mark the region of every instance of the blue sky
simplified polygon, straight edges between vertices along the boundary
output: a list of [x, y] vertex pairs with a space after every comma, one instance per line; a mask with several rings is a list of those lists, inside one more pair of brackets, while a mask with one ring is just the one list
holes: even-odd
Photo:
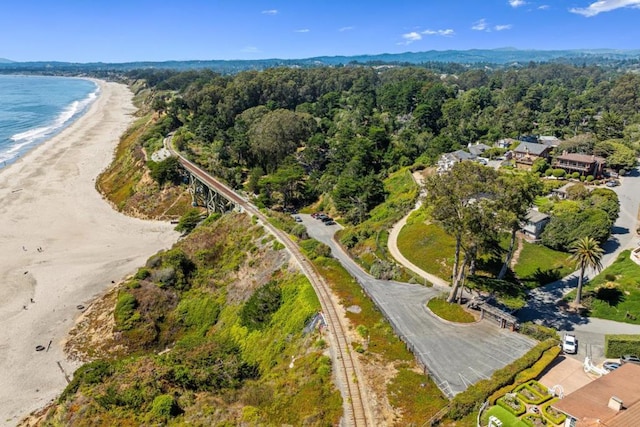
[[208, 59], [302, 58], [327, 55], [351, 55], [436, 50], [510, 47], [539, 50], [585, 48], [640, 49], [640, 0], [384, 0], [294, 0], [3, 0], [0, 16], [0, 57], [18, 61], [121, 62]]

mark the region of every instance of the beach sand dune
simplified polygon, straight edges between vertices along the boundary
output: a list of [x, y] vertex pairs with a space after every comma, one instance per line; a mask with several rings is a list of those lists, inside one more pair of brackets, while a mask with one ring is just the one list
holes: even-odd
[[[120, 136], [133, 120], [132, 94], [125, 85], [100, 81], [101, 93], [88, 112], [68, 128], [10, 166], [0, 171], [0, 425], [14, 425], [30, 412], [47, 404], [63, 390], [78, 364], [66, 360], [61, 344], [80, 313], [78, 305], [86, 305], [126, 275], [135, 271], [151, 255], [175, 242], [178, 236], [170, 224], [131, 218], [114, 211], [95, 189], [95, 178], [110, 162]], [[45, 350], [35, 351], [40, 344]]]

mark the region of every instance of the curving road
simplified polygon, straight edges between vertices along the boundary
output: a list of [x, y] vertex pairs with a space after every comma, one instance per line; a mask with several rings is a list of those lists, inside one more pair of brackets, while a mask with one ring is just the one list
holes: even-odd
[[332, 254], [359, 283], [389, 321], [397, 333], [407, 344], [421, 364], [425, 366], [437, 385], [448, 397], [452, 397], [479, 380], [489, 378], [494, 371], [512, 362], [523, 355], [535, 345], [535, 341], [520, 334], [501, 329], [487, 320], [468, 325], [452, 324], [441, 320], [430, 313], [426, 308], [426, 301], [443, 291], [419, 285], [374, 279], [360, 268], [336, 242], [333, 237], [340, 225], [327, 226], [308, 215], [299, 214], [310, 236], [326, 244], [331, 248]]
[[351, 353], [351, 346], [345, 332], [348, 328], [345, 317], [340, 314], [340, 309], [334, 303], [330, 289], [323, 279], [315, 270], [288, 235], [271, 224], [266, 216], [244, 198], [174, 150], [171, 143], [171, 135], [165, 139], [165, 146], [177, 157], [184, 168], [202, 181], [249, 214], [258, 218], [266, 230], [277, 238], [286, 248], [298, 264], [311, 283], [320, 302], [330, 335], [332, 361], [336, 371], [336, 377], [338, 385], [342, 392], [344, 409], [344, 420], [348, 426], [362, 426], [375, 425], [373, 413], [368, 401], [365, 397], [364, 381], [358, 381], [359, 374], [357, 361]]

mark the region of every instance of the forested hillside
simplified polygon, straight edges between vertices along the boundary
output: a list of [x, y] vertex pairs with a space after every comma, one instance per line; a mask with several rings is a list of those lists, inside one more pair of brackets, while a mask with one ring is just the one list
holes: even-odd
[[270, 69], [263, 72], [245, 72], [232, 76], [221, 76], [209, 71], [176, 72], [143, 70], [130, 73], [131, 78], [144, 79], [154, 92], [152, 107], [164, 117], [157, 125], [158, 132], [149, 134], [144, 145], [150, 152], [160, 147], [162, 134], [176, 130], [176, 144], [200, 163], [235, 187], [256, 194], [260, 205], [278, 208], [297, 207], [323, 200], [348, 222], [357, 223], [366, 219], [368, 212], [386, 198], [383, 181], [390, 173], [403, 166], [434, 163], [440, 154], [480, 141], [492, 144], [499, 139], [524, 135], [553, 135], [576, 142], [567, 145], [568, 150], [577, 152], [600, 141], [614, 140], [633, 148], [640, 134], [640, 75], [619, 74], [596, 67], [576, 67], [554, 63], [519, 69], [494, 71], [472, 70], [454, 75], [438, 75], [421, 68], [386, 68], [356, 67], [301, 69]]

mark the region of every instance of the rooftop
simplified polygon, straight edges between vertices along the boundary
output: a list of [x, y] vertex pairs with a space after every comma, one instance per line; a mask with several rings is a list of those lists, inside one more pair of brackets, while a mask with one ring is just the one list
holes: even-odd
[[557, 160], [570, 161], [590, 164], [595, 162], [602, 163], [606, 161], [604, 158], [592, 155], [585, 154], [571, 153], [564, 153], [556, 158]]
[[540, 155], [549, 148], [546, 145], [542, 144], [527, 142], [521, 142], [518, 146], [514, 151], [523, 153], [526, 152], [533, 155]]
[[[567, 396], [552, 406], [578, 420], [576, 427], [582, 427], [596, 425], [610, 427], [637, 427], [640, 423], [640, 373], [640, 365], [626, 363], [619, 368], [595, 380]], [[610, 408], [608, 404], [611, 397], [615, 397], [623, 402], [623, 409], [619, 411]]]

